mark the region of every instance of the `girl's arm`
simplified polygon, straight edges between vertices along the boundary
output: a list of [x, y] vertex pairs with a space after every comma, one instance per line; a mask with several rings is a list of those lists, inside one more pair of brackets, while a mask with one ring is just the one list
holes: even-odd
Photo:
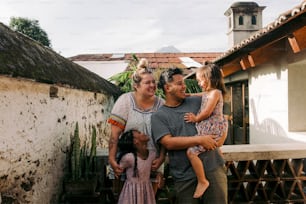
[[197, 96], [201, 97], [202, 96], [204, 92], [198, 92], [196, 93], [186, 93], [186, 96]]
[[120, 168], [125, 169], [129, 168], [133, 166], [133, 162], [135, 161], [135, 157], [134, 157], [133, 153], [127, 153], [125, 154], [124, 154], [119, 162], [119, 164]]
[[153, 171], [157, 171], [162, 164], [165, 160], [166, 153], [166, 149], [162, 144], [160, 147], [159, 157], [157, 157], [157, 158], [153, 160], [151, 170]]
[[205, 106], [200, 112], [200, 113], [196, 115], [192, 113], [186, 113], [184, 117], [185, 121], [188, 122], [199, 122], [206, 119], [211, 115], [215, 108], [220, 98], [220, 92], [216, 90], [213, 90], [208, 93], [208, 98], [207, 102]]

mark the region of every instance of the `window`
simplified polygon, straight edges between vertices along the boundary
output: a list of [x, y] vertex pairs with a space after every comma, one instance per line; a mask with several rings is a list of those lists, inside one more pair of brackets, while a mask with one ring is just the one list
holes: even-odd
[[251, 18], [252, 25], [256, 25], [257, 23], [257, 16], [253, 15], [252, 16], [252, 20]]
[[243, 20], [243, 16], [239, 16], [239, 25], [243, 25], [244, 24]]

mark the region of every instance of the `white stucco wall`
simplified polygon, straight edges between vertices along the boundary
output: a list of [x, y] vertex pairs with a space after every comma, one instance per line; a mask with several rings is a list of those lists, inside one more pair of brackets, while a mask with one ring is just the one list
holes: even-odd
[[127, 68], [128, 64], [127, 62], [120, 60], [122, 61], [74, 61], [74, 63], [76, 63], [95, 73], [101, 77], [107, 80], [112, 76], [118, 73], [122, 72]]
[[[281, 143], [302, 142], [306, 142], [306, 120], [302, 113], [306, 113], [306, 112], [303, 108], [306, 102], [305, 81], [306, 72], [305, 69], [305, 61], [301, 61], [298, 57], [286, 56], [281, 56], [273, 61], [274, 63], [262, 65], [261, 67], [257, 67], [249, 71], [249, 113], [250, 135], [250, 144]], [[291, 127], [295, 126], [291, 124], [299, 124], [300, 131], [293, 131]]]
[[288, 142], [287, 130], [288, 124], [288, 84], [287, 69], [281, 69], [282, 64], [270, 64], [263, 67], [258, 67], [250, 72], [249, 89], [249, 113], [250, 135], [250, 143], [253, 144], [276, 143]]
[[80, 135], [83, 139], [88, 136], [91, 125], [97, 126], [97, 142], [99, 147], [105, 148], [110, 134], [110, 128], [106, 121], [113, 104], [113, 97], [80, 90], [58, 87], [58, 97], [52, 98], [49, 95], [50, 85], [38, 83], [26, 80], [0, 76], [0, 182], [0, 195], [10, 197], [18, 203], [56, 203], [58, 197], [62, 187], [62, 180], [65, 157], [63, 152], [70, 143], [70, 136], [74, 131], [76, 120], [79, 123]]

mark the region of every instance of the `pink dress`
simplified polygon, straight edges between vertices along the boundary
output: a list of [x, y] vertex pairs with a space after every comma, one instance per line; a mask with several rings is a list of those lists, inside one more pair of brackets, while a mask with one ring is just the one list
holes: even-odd
[[127, 178], [122, 189], [118, 200], [118, 204], [156, 204], [155, 196], [150, 178], [151, 168], [152, 162], [156, 157], [155, 151], [149, 151], [149, 157], [145, 160], [141, 159], [139, 156], [137, 159], [138, 177], [133, 177], [134, 171], [134, 160], [135, 162], [134, 156], [131, 152], [123, 156], [120, 162], [120, 166], [126, 169], [126, 174]]
[[[215, 108], [212, 113], [208, 118], [197, 123], [196, 122], [196, 127], [198, 135], [216, 135], [221, 138], [223, 132], [225, 131], [228, 125], [228, 121], [224, 118], [223, 113], [223, 99], [222, 94], [220, 90], [218, 90], [220, 95], [221, 95], [219, 100]], [[194, 153], [198, 154], [204, 151], [207, 151], [201, 146], [195, 146], [188, 149]], [[202, 99], [201, 107], [199, 113], [206, 106], [208, 99], [207, 94], [203, 94]]]

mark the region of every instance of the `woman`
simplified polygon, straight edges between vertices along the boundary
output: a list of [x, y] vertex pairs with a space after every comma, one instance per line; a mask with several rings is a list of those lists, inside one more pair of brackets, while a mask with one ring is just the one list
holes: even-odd
[[151, 116], [165, 101], [155, 95], [156, 89], [156, 82], [151, 71], [148, 68], [148, 61], [145, 59], [141, 59], [138, 64], [136, 69], [132, 76], [132, 84], [134, 91], [121, 95], [115, 103], [108, 121], [111, 125], [111, 136], [109, 142], [109, 162], [114, 172], [116, 178], [123, 173], [123, 169], [119, 165], [116, 160], [116, 156], [118, 151], [117, 143], [120, 135], [127, 130], [136, 128], [150, 137], [150, 141], [148, 143], [148, 149], [155, 151], [158, 156], [152, 163], [152, 171], [156, 171], [160, 166], [163, 163], [165, 154], [162, 147], [158, 152], [151, 136]]

